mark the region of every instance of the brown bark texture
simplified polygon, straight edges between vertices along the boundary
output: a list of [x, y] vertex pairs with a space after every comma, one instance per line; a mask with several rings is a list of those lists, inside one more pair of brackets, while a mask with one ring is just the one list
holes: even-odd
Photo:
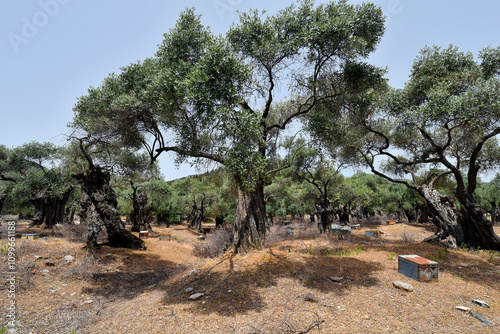
[[81, 183], [82, 187], [82, 197], [80, 202], [83, 219], [86, 219], [89, 226], [88, 246], [96, 245], [97, 235], [104, 224], [108, 235], [108, 246], [115, 247], [146, 249], [145, 242], [125, 229], [124, 223], [121, 221], [117, 206], [116, 194], [109, 184], [110, 177], [109, 173], [98, 166], [94, 166], [93, 168], [84, 173], [77, 174], [77, 177]]

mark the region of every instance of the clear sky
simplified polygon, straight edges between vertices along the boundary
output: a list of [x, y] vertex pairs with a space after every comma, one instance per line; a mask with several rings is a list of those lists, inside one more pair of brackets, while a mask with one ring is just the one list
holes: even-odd
[[[41, 142], [49, 141], [59, 145], [65, 145], [66, 126], [72, 119], [74, 105], [78, 96], [85, 95], [89, 86], [98, 86], [109, 73], [118, 72], [120, 67], [154, 55], [164, 33], [173, 27], [180, 12], [187, 7], [196, 7], [197, 12], [202, 15], [202, 22], [210, 27], [215, 34], [223, 34], [232, 23], [238, 20], [237, 11], [248, 11], [251, 7], [272, 13], [294, 2], [290, 0], [212, 0], [200, 1], [132, 0], [0, 0], [0, 143], [9, 147], [14, 147], [33, 140]], [[372, 1], [383, 8], [387, 18], [385, 34], [376, 52], [370, 57], [370, 61], [379, 66], [387, 67], [390, 85], [401, 88], [407, 79], [413, 61], [420, 49], [427, 45], [447, 46], [454, 43], [464, 51], [470, 51], [477, 55], [478, 51], [489, 45], [500, 46], [500, 1], [496, 0], [377, 0]], [[193, 169], [183, 165], [178, 170], [173, 166], [171, 157], [167, 155], [160, 157], [161, 170], [167, 180], [195, 173]], [[350, 4], [364, 2], [351, 0]]]

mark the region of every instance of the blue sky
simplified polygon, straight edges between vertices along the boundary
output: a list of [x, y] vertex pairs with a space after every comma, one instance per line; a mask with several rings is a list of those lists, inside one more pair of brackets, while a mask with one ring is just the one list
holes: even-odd
[[[189, 1], [127, 0], [0, 0], [0, 143], [9, 147], [14, 147], [33, 140], [42, 142], [51, 141], [58, 145], [66, 144], [64, 134], [68, 132], [67, 124], [72, 120], [72, 109], [78, 96], [85, 95], [89, 86], [98, 86], [109, 73], [118, 72], [120, 67], [153, 55], [166, 32], [173, 27], [180, 12], [187, 7], [196, 7], [204, 24], [210, 26], [214, 33], [223, 34], [232, 23], [238, 20], [237, 11], [248, 11], [251, 7], [272, 13], [292, 3], [292, 1], [230, 0]], [[387, 17], [386, 32], [376, 52], [368, 59], [374, 64], [388, 68], [389, 83], [395, 87], [402, 87], [408, 76], [413, 61], [420, 49], [427, 45], [447, 46], [454, 44], [477, 55], [478, 51], [489, 45], [500, 46], [500, 1], [494, 0], [467, 1], [463, 0], [446, 1], [416, 0], [382, 0], [373, 2], [382, 7]], [[186, 164], [176, 170], [169, 155], [159, 158], [162, 172], [168, 180], [195, 173]], [[363, 1], [348, 1], [353, 4]]]

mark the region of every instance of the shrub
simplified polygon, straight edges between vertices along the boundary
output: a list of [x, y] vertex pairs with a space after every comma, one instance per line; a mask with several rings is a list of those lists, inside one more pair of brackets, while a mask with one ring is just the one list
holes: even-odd
[[407, 231], [404, 231], [400, 236], [405, 244], [411, 244], [418, 243], [420, 240], [420, 238], [418, 234]]
[[205, 242], [195, 243], [193, 252], [195, 256], [207, 258], [214, 258], [218, 256], [227, 250], [233, 243], [234, 239], [234, 235], [232, 230], [227, 228], [219, 228], [207, 235]]

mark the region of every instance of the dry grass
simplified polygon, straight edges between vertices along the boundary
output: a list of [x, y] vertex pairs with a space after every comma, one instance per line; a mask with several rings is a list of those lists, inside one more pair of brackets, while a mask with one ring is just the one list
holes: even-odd
[[[389, 226], [381, 224], [366, 226], [343, 239], [336, 235], [318, 235], [296, 227], [294, 236], [288, 236], [278, 227], [271, 229], [270, 238], [276, 238], [267, 248], [242, 256], [227, 252], [214, 259], [203, 259], [193, 255], [198, 236], [181, 225], [171, 227], [172, 241], [162, 241], [157, 238], [146, 239], [148, 251], [139, 251], [102, 247], [92, 254], [85, 251], [82, 243], [76, 242], [70, 231], [25, 243], [19, 242], [18, 262], [24, 265], [31, 261], [36, 265], [30, 269], [30, 281], [20, 289], [16, 299], [21, 326], [17, 333], [261, 333], [411, 333], [420, 332], [453, 333], [458, 332], [497, 333], [500, 322], [500, 258], [497, 253], [457, 250], [446, 252], [438, 246], [418, 243], [406, 244], [403, 235], [415, 235], [420, 240], [432, 234], [427, 226], [399, 224]], [[418, 254], [422, 256], [439, 258], [440, 281], [430, 283], [418, 282], [398, 273], [397, 257], [387, 255]], [[482, 327], [476, 319], [455, 309], [460, 304], [491, 319], [498, 327]], [[391, 283], [396, 280], [408, 282], [416, 289], [410, 293], [395, 289]], [[381, 238], [368, 238], [363, 234], [367, 228], [383, 230], [384, 234]], [[189, 301], [185, 288], [206, 294], [198, 301]], [[45, 266], [44, 259], [34, 260], [35, 255], [48, 256], [57, 263], [54, 267]], [[75, 262], [64, 266], [59, 263], [61, 257], [69, 254], [75, 256]], [[483, 308], [471, 303], [472, 298], [484, 299], [492, 308]], [[304, 299], [307, 293], [312, 293], [319, 301], [310, 303]], [[0, 307], [6, 307], [7, 298], [3, 289]], [[168, 232], [164, 227], [153, 227], [156, 233]], [[344, 277], [342, 282], [332, 282], [331, 276]], [[50, 287], [62, 288], [51, 293]], [[0, 325], [6, 321], [1, 314]], [[194, 268], [200, 271], [190, 275]]]

